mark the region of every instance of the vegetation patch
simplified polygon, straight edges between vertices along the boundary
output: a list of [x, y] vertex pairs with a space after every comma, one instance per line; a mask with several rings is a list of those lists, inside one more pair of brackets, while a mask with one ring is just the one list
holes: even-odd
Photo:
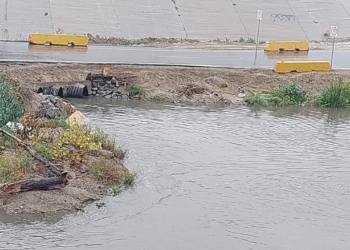
[[88, 165], [90, 170], [90, 175], [96, 180], [105, 183], [109, 185], [118, 185], [122, 184], [126, 185], [130, 185], [134, 182], [136, 175], [135, 173], [127, 171], [125, 172], [117, 168], [115, 162], [110, 159], [100, 159], [98, 160], [93, 162]]
[[142, 86], [137, 84], [129, 84], [127, 87], [128, 94], [129, 98], [132, 98], [137, 95], [144, 95], [145, 93], [145, 92]]
[[0, 127], [2, 127], [8, 123], [10, 121], [15, 121], [24, 114], [25, 111], [24, 106], [13, 90], [11, 85], [8, 83], [3, 81], [1, 77], [0, 78]]
[[97, 127], [94, 132], [94, 140], [95, 142], [100, 144], [102, 149], [107, 150], [113, 152], [114, 156], [119, 159], [122, 160], [126, 157], [127, 153], [127, 151], [122, 149], [122, 148], [116, 146], [116, 144], [115, 139], [111, 139], [108, 134], [98, 127]]
[[4, 183], [5, 182], [10, 182], [18, 180], [24, 177], [32, 170], [32, 166], [33, 158], [25, 155], [14, 155], [10, 154], [12, 155], [0, 155], [0, 182]]
[[294, 83], [292, 84], [281, 84], [277, 87], [272, 89], [269, 95], [264, 96], [260, 90], [256, 94], [251, 93], [247, 94], [244, 100], [249, 105], [262, 107], [275, 106], [279, 107], [286, 106], [295, 106], [303, 104], [306, 100], [307, 96], [306, 91], [300, 86]]
[[329, 107], [334, 108], [345, 107], [349, 107], [350, 105], [350, 82], [345, 82], [340, 78], [323, 91], [321, 93], [317, 98], [315, 104], [320, 107]]
[[306, 92], [301, 86], [294, 83], [292, 84], [281, 84], [276, 88], [272, 89], [272, 90], [269, 97], [270, 101], [270, 103], [274, 105], [275, 106], [294, 106], [301, 105], [306, 99]]
[[248, 104], [252, 106], [259, 107], [265, 107], [269, 106], [269, 102], [267, 98], [264, 96], [263, 96], [261, 91], [260, 90], [255, 93], [249, 93], [245, 96], [244, 101]]

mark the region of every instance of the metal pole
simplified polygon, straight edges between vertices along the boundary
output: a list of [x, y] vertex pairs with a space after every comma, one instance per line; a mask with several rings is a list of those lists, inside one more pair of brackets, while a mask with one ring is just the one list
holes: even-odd
[[331, 71], [332, 69], [333, 58], [334, 52], [335, 38], [335, 37], [334, 35], [333, 38], [332, 50], [331, 61]]
[[254, 67], [256, 64], [257, 56], [257, 52], [259, 41], [260, 26], [260, 24], [261, 20], [259, 18], [258, 23], [258, 29], [256, 43], [256, 49], [255, 54]]

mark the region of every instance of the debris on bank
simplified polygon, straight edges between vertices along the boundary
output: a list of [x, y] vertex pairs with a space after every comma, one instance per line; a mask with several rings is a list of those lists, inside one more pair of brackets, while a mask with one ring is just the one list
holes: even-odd
[[57, 83], [36, 83], [34, 91], [37, 93], [41, 93], [45, 95], [49, 95], [58, 96], [63, 98], [67, 97], [76, 98], [82, 98], [90, 96], [99, 97], [118, 99], [140, 99], [139, 97], [135, 97], [129, 93], [127, 88], [129, 84], [125, 79], [116, 77], [110, 74], [110, 70], [107, 66], [101, 71], [103, 72], [95, 73], [91, 72], [87, 74], [85, 81], [73, 82], [69, 83], [65, 82]]

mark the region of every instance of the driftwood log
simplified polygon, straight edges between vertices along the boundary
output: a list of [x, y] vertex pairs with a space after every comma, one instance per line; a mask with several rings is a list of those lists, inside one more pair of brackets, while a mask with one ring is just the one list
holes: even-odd
[[8, 136], [13, 139], [31, 155], [37, 160], [43, 163], [54, 176], [55, 177], [49, 177], [31, 178], [17, 181], [10, 183], [4, 184], [1, 188], [2, 191], [6, 193], [13, 193], [32, 190], [43, 190], [56, 189], [66, 185], [67, 183], [66, 172], [64, 172], [62, 167], [54, 164], [42, 156], [36, 153], [34, 149], [15, 136], [14, 136], [0, 128], [0, 132]]
[[2, 191], [9, 194], [14, 193], [27, 191], [34, 190], [46, 190], [59, 189], [63, 187], [67, 184], [67, 180], [65, 177], [66, 174], [64, 174], [64, 177], [49, 177], [31, 178], [17, 181], [10, 183], [4, 184], [1, 188]]

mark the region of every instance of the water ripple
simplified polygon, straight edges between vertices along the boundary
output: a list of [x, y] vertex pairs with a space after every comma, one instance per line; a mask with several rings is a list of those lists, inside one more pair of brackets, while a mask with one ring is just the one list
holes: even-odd
[[110, 100], [75, 100], [76, 106], [90, 118], [92, 126], [100, 126], [116, 139], [117, 144], [127, 147], [130, 153], [125, 165], [139, 173], [136, 187], [116, 197], [107, 197], [103, 200], [107, 205], [99, 211], [92, 203], [82, 215], [70, 215], [55, 224], [36, 223], [23, 226], [0, 223], [0, 246], [9, 249], [113, 249], [117, 246], [122, 249], [215, 249], [288, 249], [350, 249], [348, 234], [350, 230], [349, 200], [350, 154], [349, 114], [338, 111], [335, 116], [328, 111], [309, 108], [292, 108], [263, 111], [251, 110], [245, 107], [228, 108], [220, 107], [187, 107], [149, 104], [140, 102], [121, 103]]

